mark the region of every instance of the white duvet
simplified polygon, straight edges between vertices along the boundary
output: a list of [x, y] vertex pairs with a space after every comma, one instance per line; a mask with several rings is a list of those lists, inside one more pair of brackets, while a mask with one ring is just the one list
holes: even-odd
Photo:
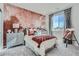
[[45, 51], [49, 48], [50, 48], [56, 44], [56, 38], [50, 39], [52, 40], [47, 40], [41, 43], [40, 48], [38, 48], [38, 43], [36, 43], [36, 42], [32, 40], [32, 36], [28, 36], [26, 35], [24, 39], [25, 41], [26, 46], [28, 47], [32, 50], [38, 55], [44, 56], [45, 55]]

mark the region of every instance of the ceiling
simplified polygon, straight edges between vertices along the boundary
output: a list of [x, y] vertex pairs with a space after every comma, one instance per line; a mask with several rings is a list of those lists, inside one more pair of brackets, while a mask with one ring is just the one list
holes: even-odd
[[17, 3], [19, 4], [15, 3], [13, 4], [11, 4], [22, 8], [23, 8], [36, 12], [44, 15], [48, 15], [55, 12], [65, 9], [71, 7], [72, 4], [68, 3]]

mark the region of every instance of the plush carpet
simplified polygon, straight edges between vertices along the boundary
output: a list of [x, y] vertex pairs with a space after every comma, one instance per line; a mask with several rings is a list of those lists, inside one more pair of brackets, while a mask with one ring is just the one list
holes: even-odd
[[35, 56], [35, 55], [30, 49], [25, 46], [20, 46], [12, 48], [8, 49], [5, 49], [0, 51], [0, 56]]
[[[67, 49], [65, 45], [66, 44], [64, 44], [62, 39], [58, 39], [57, 42], [57, 48], [54, 48], [47, 53], [46, 56], [79, 56], [79, 46], [77, 45], [68, 45]], [[35, 56], [34, 52], [25, 46], [19, 46], [12, 48], [8, 49], [4, 49], [0, 51], [0, 56]]]
[[[68, 45], [68, 46], [66, 49], [65, 44], [62, 45], [65, 47], [60, 46], [49, 51], [46, 55], [49, 56], [79, 56], [79, 47], [77, 46]], [[8, 49], [3, 49], [5, 50], [0, 51], [0, 56], [35, 56], [35, 54], [28, 48], [24, 46], [19, 46], [17, 47], [16, 47]]]
[[79, 46], [69, 45], [68, 46], [66, 49], [65, 44], [62, 45], [64, 46], [58, 46], [58, 47], [53, 49], [47, 53], [47, 56], [79, 56]]

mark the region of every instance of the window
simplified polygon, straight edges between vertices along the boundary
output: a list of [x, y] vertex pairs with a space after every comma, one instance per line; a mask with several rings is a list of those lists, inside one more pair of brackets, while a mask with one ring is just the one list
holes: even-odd
[[51, 19], [51, 26], [53, 30], [56, 29], [63, 29], [64, 27], [64, 18], [65, 20], [64, 16], [64, 12], [61, 12], [54, 14]]

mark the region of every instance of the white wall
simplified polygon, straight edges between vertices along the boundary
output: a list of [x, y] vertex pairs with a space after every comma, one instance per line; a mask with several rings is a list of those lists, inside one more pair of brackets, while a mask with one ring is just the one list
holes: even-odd
[[75, 28], [75, 32], [78, 42], [79, 40], [79, 4], [74, 4], [72, 7], [72, 17], [71, 15], [73, 27]]
[[[0, 17], [0, 49], [4, 48], [3, 47], [3, 42], [2, 44], [3, 40], [3, 18], [2, 14], [3, 16], [2, 12], [1, 12]], [[1, 11], [2, 10], [3, 7], [1, 3], [0, 6]]]

